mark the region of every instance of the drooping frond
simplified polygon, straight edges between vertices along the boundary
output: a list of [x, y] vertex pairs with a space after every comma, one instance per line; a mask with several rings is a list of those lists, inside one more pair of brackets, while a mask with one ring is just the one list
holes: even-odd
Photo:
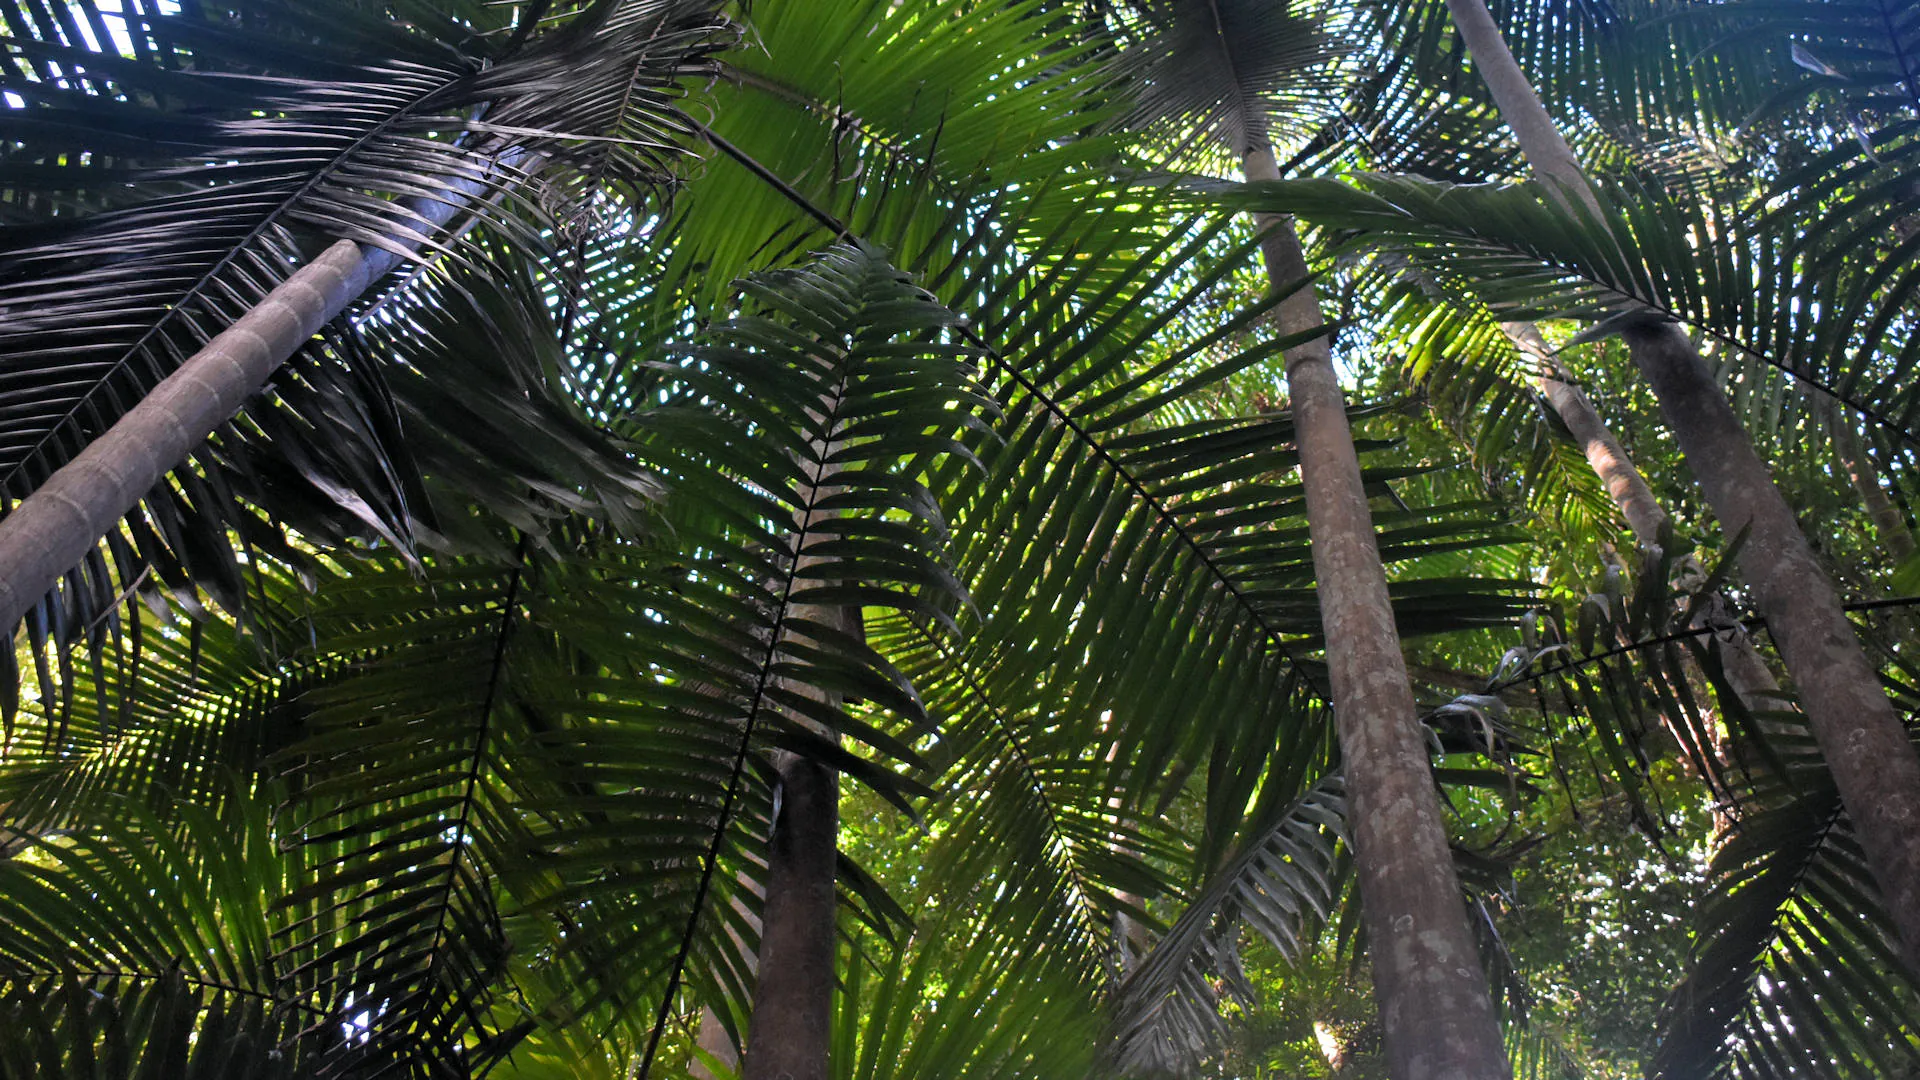
[[[552, 192], [568, 187], [578, 139], [615, 138], [617, 166], [596, 155], [608, 193], [654, 189], [685, 125], [672, 105], [673, 82], [709, 49], [718, 23], [707, 5], [676, 0], [629, 0], [611, 17], [528, 37], [499, 24], [506, 9], [482, 3], [420, 8], [407, 21], [352, 3], [319, 22], [310, 6], [274, 1], [250, 6], [245, 19], [208, 6], [70, 4], [65, 18], [23, 0], [0, 9], [13, 31], [0, 44], [7, 107], [0, 109], [0, 201], [15, 224], [0, 254], [0, 357], [11, 391], [0, 433], [0, 498], [22, 500], [200, 347], [263, 297], [317, 248], [342, 237], [362, 242], [381, 271], [417, 250], [477, 263], [486, 253], [459, 240], [475, 219], [489, 220], [518, 257], [540, 255]], [[419, 486], [378, 366], [353, 350], [352, 331], [340, 328], [283, 371], [272, 392], [151, 495], [104, 555], [90, 559], [38, 621], [68, 641], [150, 562], [171, 585], [203, 580], [227, 603], [242, 600], [227, 529], [257, 543], [275, 514], [312, 525], [319, 541], [350, 532], [405, 547], [413, 544]], [[618, 117], [607, 108], [612, 96], [628, 104]]]

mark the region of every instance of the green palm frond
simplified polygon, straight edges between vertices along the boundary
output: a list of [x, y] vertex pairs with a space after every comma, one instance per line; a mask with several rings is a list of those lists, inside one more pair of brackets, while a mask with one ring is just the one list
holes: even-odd
[[1152, 131], [1169, 140], [1210, 140], [1238, 156], [1267, 144], [1273, 130], [1287, 131], [1322, 109], [1341, 79], [1336, 67], [1341, 44], [1326, 31], [1325, 20], [1282, 6], [1226, 0], [1152, 0], [1116, 6], [1115, 34], [1122, 46], [1112, 66], [1133, 106], [1122, 122], [1133, 130]]
[[1076, 979], [1074, 967], [1057, 965], [1047, 953], [1030, 947], [1046, 934], [1023, 923], [1020, 906], [984, 901], [978, 907], [922, 914], [915, 934], [881, 955], [852, 955], [838, 998], [832, 1076], [837, 1080], [1017, 1080], [1022, 1077], [1086, 1075], [1092, 1065], [1099, 1013], [1094, 998], [1098, 984]]
[[1351, 185], [1326, 181], [1281, 182], [1252, 189], [1241, 201], [1266, 209], [1298, 211], [1326, 225], [1360, 231], [1368, 242], [1398, 249], [1446, 288], [1462, 289], [1509, 317], [1550, 316], [1603, 320], [1629, 307], [1686, 322], [1728, 347], [1753, 354], [1797, 379], [1814, 385], [1905, 441], [1920, 441], [1920, 388], [1905, 376], [1905, 357], [1920, 345], [1902, 317], [1920, 283], [1902, 269], [1918, 237], [1883, 248], [1859, 245], [1847, 228], [1801, 238], [1786, 211], [1743, 214], [1675, 200], [1653, 190], [1615, 188], [1610, 201], [1621, 209], [1604, 222], [1570, 215], [1539, 199], [1532, 187], [1459, 187], [1400, 177], [1367, 176]]
[[1073, 22], [1052, 17], [1046, 0], [987, 5], [951, 0], [922, 5], [863, 0], [842, 5], [769, 5], [754, 12], [755, 47], [733, 51], [696, 105], [708, 113], [717, 150], [677, 193], [670, 276], [702, 308], [717, 300], [720, 284], [753, 268], [793, 259], [837, 237], [739, 159], [744, 158], [799, 196], [846, 222], [853, 234], [902, 253], [963, 245], [974, 216], [1019, 187], [1021, 203], [1067, 196], [1044, 194], [1105, 183], [1102, 174], [1086, 170], [1114, 152], [1111, 144], [1079, 138], [1104, 114], [1092, 46], [1078, 40]]
[[300, 851], [289, 852], [274, 841], [269, 802], [241, 795], [219, 812], [187, 807], [169, 824], [132, 801], [68, 838], [36, 845], [27, 855], [0, 863], [0, 1012], [11, 1034], [0, 1046], [0, 1068], [8, 1075], [54, 1077], [174, 1076], [199, 1077], [313, 1075], [314, 1064], [344, 1049], [349, 1017], [312, 994], [312, 975], [283, 964], [272, 948], [272, 936], [298, 915], [274, 907], [273, 899], [305, 884], [308, 867]]
[[1237, 941], [1243, 925], [1262, 935], [1284, 958], [1293, 959], [1335, 910], [1344, 874], [1337, 846], [1344, 837], [1345, 798], [1338, 776], [1317, 781], [1289, 803], [1269, 798], [1250, 816], [1244, 840], [1185, 905], [1177, 922], [1153, 944], [1116, 992], [1110, 1054], [1129, 1073], [1185, 1075], [1217, 1042], [1224, 1027], [1216, 979], [1229, 995], [1248, 996], [1238, 972]]

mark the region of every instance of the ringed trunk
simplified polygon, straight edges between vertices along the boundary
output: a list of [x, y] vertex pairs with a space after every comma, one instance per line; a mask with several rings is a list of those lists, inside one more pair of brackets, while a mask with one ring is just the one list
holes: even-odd
[[[1395, 1080], [1491, 1080], [1510, 1076], [1501, 1034], [1467, 919], [1388, 596], [1387, 585], [1328, 337], [1286, 350], [1286, 371], [1299, 448], [1317, 586], [1350, 805], [1349, 817], [1389, 1070]], [[1260, 216], [1270, 280], [1276, 288], [1306, 280], [1309, 270], [1291, 221]], [[1295, 292], [1276, 311], [1280, 326], [1288, 335], [1325, 326], [1311, 287]], [[1247, 154], [1243, 165], [1250, 181], [1278, 179], [1272, 150], [1263, 147]]]
[[[232, 419], [251, 395], [323, 326], [340, 315], [370, 287], [405, 260], [397, 251], [339, 240], [274, 288], [254, 307], [202, 347], [0, 521], [0, 627], [11, 628], [157, 484], [223, 423]], [[489, 189], [483, 177], [453, 182], [446, 197], [411, 200], [412, 232], [426, 235], [445, 225]], [[517, 150], [494, 158], [495, 168], [511, 169], [533, 158]], [[417, 252], [421, 241], [395, 236], [396, 247]]]

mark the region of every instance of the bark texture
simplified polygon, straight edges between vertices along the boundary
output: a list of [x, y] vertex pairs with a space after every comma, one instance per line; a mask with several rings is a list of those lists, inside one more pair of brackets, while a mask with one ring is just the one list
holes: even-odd
[[742, 1076], [747, 1080], [827, 1080], [836, 965], [837, 905], [835, 886], [838, 786], [834, 771], [804, 758], [790, 757], [780, 768], [781, 807], [772, 832], [757, 977]]
[[[1316, 580], [1350, 805], [1349, 819], [1390, 1074], [1397, 1080], [1489, 1080], [1511, 1076], [1486, 981], [1468, 924], [1393, 617], [1371, 517], [1328, 337], [1322, 336], [1286, 352], [1286, 372], [1299, 446]], [[1305, 280], [1308, 270], [1292, 222], [1263, 216], [1264, 253], [1275, 288]], [[1315, 292], [1306, 287], [1279, 305], [1276, 318], [1288, 335], [1324, 327]], [[1248, 180], [1276, 179], [1278, 170], [1271, 151], [1261, 148], [1244, 159]]]
[[1725, 396], [1689, 340], [1675, 327], [1664, 325], [1631, 330], [1627, 339], [1636, 364], [1655, 391], [1664, 415], [1714, 511], [1729, 534], [1750, 530], [1740, 558], [1758, 608], [1795, 682], [1803, 706], [1878, 883], [1912, 971], [1920, 972], [1920, 761], [1828, 579], [1764, 463], [1759, 459]]
[[[1728, 534], [1751, 529], [1742, 560], [1744, 573], [1791, 676], [1898, 931], [1909, 969], [1920, 974], [1920, 760], [1843, 610], [1833, 584], [1821, 568], [1792, 513], [1695, 347], [1675, 326], [1649, 322], [1626, 333], [1636, 365], [1649, 383], [1691, 469]], [[1536, 173], [1554, 182], [1550, 193], [1600, 215], [1599, 200], [1579, 164], [1512, 55], [1483, 0], [1448, 0], [1449, 8], [1502, 115]]]

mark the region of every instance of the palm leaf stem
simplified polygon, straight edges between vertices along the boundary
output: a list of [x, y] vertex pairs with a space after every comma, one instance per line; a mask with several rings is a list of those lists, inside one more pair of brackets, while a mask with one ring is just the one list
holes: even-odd
[[1048, 833], [1056, 838], [1063, 867], [1076, 900], [1074, 908], [1090, 937], [1096, 937], [1106, 929], [1094, 902], [1095, 891], [1078, 861], [1073, 858], [1069, 834], [1036, 766], [1026, 740], [1007, 719], [1004, 711], [979, 682], [971, 665], [966, 664], [917, 617], [908, 620], [951, 670], [957, 671], [969, 692], [985, 708], [1010, 749], [1023, 779], [1038, 801], [1046, 818]]
[[[1262, 633], [1307, 682], [1321, 700], [1331, 702], [1331, 690], [1301, 658], [1279, 629], [1271, 624], [1231, 577], [1162, 501], [1158, 498], [1064, 407], [968, 325], [961, 325], [956, 330], [986, 357], [994, 368], [1035, 399], [1074, 439], [1087, 447], [1195, 556], [1206, 571], [1248, 615]], [[705, 138], [839, 238], [854, 236], [850, 228], [745, 152], [704, 127], [699, 130]]]
[[433, 968], [442, 962], [444, 955], [442, 947], [447, 937], [447, 922], [454, 909], [455, 891], [460, 881], [459, 864], [470, 853], [473, 840], [469, 827], [478, 795], [483, 766], [488, 759], [487, 745], [492, 733], [503, 678], [506, 672], [508, 651], [515, 627], [528, 568], [527, 561], [530, 554], [530, 537], [522, 532], [517, 539], [512, 570], [502, 604], [486, 686], [479, 712], [479, 720], [461, 792], [459, 814], [452, 826], [454, 847], [447, 860], [444, 880], [436, 903], [439, 909], [427, 955], [432, 959], [422, 982], [433, 983]]
[[[292, 1008], [317, 1017], [333, 1016], [330, 1011], [305, 1001], [280, 997], [267, 991], [194, 975], [178, 969], [158, 971], [86, 968], [62, 968], [58, 973], [45, 973], [37, 977], [55, 977], [67, 980], [74, 977], [106, 979], [120, 981], [162, 983], [171, 980], [225, 995], [248, 998], [269, 1003], [277, 1008]], [[37, 975], [25, 974], [22, 981], [33, 981]]]

